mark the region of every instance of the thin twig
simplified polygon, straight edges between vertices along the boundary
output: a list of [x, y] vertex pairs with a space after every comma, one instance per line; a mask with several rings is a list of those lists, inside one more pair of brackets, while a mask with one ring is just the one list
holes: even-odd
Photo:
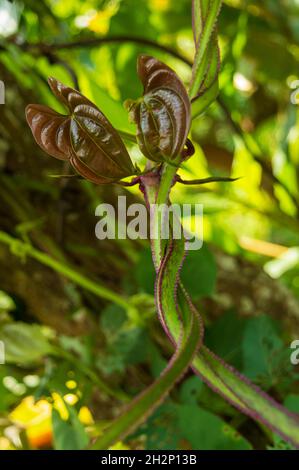
[[73, 83], [74, 88], [78, 91], [80, 91], [80, 87], [78, 77], [73, 67], [65, 60], [64, 60], [57, 55], [52, 52], [48, 52], [47, 54], [44, 54], [52, 64], [56, 64], [60, 65], [66, 70], [70, 77]]
[[221, 182], [234, 182], [240, 179], [240, 178], [220, 177], [209, 177], [202, 179], [188, 180], [184, 180], [179, 176], [177, 174], [176, 178], [176, 182], [186, 185], [201, 185], [210, 183]]
[[111, 43], [120, 43], [129, 42], [154, 48], [171, 55], [181, 61], [190, 66], [192, 66], [192, 62], [188, 59], [172, 48], [158, 43], [150, 39], [125, 35], [121, 35], [117, 36], [96, 38], [98, 37], [82, 39], [66, 43], [53, 43], [49, 44], [41, 43], [32, 43], [24, 42], [20, 47], [25, 50], [37, 49], [44, 54], [65, 49], [88, 48]]

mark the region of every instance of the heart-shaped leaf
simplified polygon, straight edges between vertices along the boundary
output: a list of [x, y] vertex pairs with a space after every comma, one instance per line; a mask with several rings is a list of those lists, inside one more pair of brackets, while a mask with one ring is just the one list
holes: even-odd
[[157, 162], [173, 160], [181, 155], [189, 133], [191, 118], [190, 101], [186, 90], [183, 84], [174, 71], [164, 64], [153, 57], [143, 55], [138, 58], [138, 74], [144, 86], [144, 93], [142, 98], [136, 102], [128, 102], [130, 109], [132, 119], [137, 125], [137, 136], [139, 145], [144, 155], [149, 159]]
[[62, 160], [69, 160], [76, 171], [86, 179], [99, 184], [117, 181], [136, 172], [129, 155], [118, 133], [97, 107], [79, 92], [65, 85], [53, 78], [49, 78], [49, 84], [54, 94], [68, 109], [69, 113], [65, 116], [58, 113], [47, 106], [37, 105], [29, 105], [26, 109], [26, 117], [35, 139], [39, 146], [50, 155]]

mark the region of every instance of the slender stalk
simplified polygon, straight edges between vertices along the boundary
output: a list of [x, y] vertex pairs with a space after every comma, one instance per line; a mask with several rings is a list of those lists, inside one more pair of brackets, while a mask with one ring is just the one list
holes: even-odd
[[166, 53], [183, 62], [188, 65], [192, 65], [188, 59], [183, 56], [173, 48], [160, 44], [153, 40], [141, 37], [125, 35], [118, 35], [120, 36], [97, 37], [82, 39], [76, 41], [64, 43], [53, 43], [49, 44], [41, 43], [31, 43], [25, 42], [20, 47], [25, 50], [36, 50], [45, 55], [54, 51], [75, 49], [89, 47], [96, 47], [102, 45], [116, 43], [121, 43], [130, 42], [139, 45], [151, 47]]
[[84, 276], [68, 266], [58, 261], [46, 254], [34, 248], [34, 247], [19, 240], [0, 230], [0, 243], [4, 243], [10, 247], [14, 253], [29, 256], [35, 259], [44, 265], [49, 267], [58, 273], [61, 274], [72, 281], [76, 284], [97, 296], [103, 299], [113, 302], [126, 310], [130, 308], [130, 301], [124, 297], [105, 287], [100, 285]]
[[200, 88], [200, 85], [204, 75], [205, 69], [204, 70], [205, 64], [204, 57], [209, 45], [210, 40], [215, 27], [221, 6], [222, 0], [214, 0], [211, 4], [205, 23], [204, 27], [200, 36], [198, 39], [197, 48], [194, 60], [193, 71], [193, 77], [190, 85], [189, 94], [190, 98], [192, 99], [196, 97]]
[[202, 185], [211, 183], [222, 182], [234, 182], [238, 180], [240, 178], [220, 177], [209, 177], [201, 179], [189, 180], [185, 180], [179, 177], [177, 177], [177, 182], [186, 185]]
[[159, 184], [159, 188], [155, 200], [149, 201], [151, 205], [154, 209], [151, 214], [153, 227], [154, 241], [153, 239], [154, 253], [154, 257], [156, 265], [156, 269], [160, 264], [162, 255], [163, 243], [160, 236], [162, 223], [159, 210], [159, 206], [166, 204], [168, 204], [169, 194], [176, 175], [177, 169], [177, 165], [170, 165], [166, 163], [162, 165], [161, 178]]
[[[10, 178], [4, 175], [0, 175], [0, 197], [10, 208], [20, 224], [25, 224], [30, 220], [35, 220], [37, 217], [33, 210], [23, 197], [19, 197], [17, 189], [18, 189], [17, 182], [15, 182]], [[51, 237], [46, 234], [38, 227], [33, 226], [30, 231], [32, 239], [37, 246], [46, 252], [58, 259], [62, 262], [66, 262], [66, 258], [64, 253]]]

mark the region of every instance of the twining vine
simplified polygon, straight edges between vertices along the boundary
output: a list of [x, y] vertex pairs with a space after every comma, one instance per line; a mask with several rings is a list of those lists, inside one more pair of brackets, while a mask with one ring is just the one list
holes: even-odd
[[[170, 204], [170, 193], [174, 184], [205, 184], [206, 180], [183, 181], [177, 174], [181, 164], [193, 155], [194, 149], [188, 137], [192, 120], [204, 111], [217, 98], [220, 61], [217, 39], [217, 21], [221, 6], [221, 0], [192, 0], [195, 53], [191, 81], [187, 90], [174, 71], [155, 58], [143, 55], [138, 58], [138, 75], [144, 86], [143, 96], [135, 102], [128, 101], [126, 105], [137, 129], [136, 137], [139, 146], [148, 162], [145, 170], [141, 170], [133, 164], [123, 141], [121, 136], [98, 108], [79, 92], [50, 77], [49, 82], [51, 90], [68, 111], [68, 115], [62, 115], [44, 105], [29, 105], [26, 110], [27, 120], [36, 141], [41, 148], [53, 157], [69, 162], [77, 173], [96, 184], [106, 184], [139, 185], [150, 213], [154, 231], [159, 236], [151, 241], [153, 260], [156, 272], [156, 283], [155, 294], [158, 316], [165, 333], [174, 345], [175, 351], [166, 368], [155, 382], [128, 405], [123, 412], [92, 444], [93, 448], [106, 449], [120, 439], [125, 437], [144, 421], [163, 400], [175, 384], [190, 367], [214, 390], [243, 413], [264, 424], [299, 448], [299, 418], [285, 409], [212, 352], [204, 344], [203, 323], [179, 277], [179, 273], [184, 259], [185, 247], [185, 238], [164, 240], [161, 235], [165, 220], [155, 207]], [[122, 180], [130, 176], [134, 177], [130, 183]]]

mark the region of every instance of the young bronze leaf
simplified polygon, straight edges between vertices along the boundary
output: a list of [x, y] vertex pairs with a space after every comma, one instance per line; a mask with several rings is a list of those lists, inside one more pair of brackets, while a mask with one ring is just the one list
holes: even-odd
[[129, 155], [119, 135], [107, 119], [96, 106], [76, 90], [66, 86], [53, 78], [49, 78], [49, 86], [58, 99], [68, 108], [69, 114], [64, 116], [45, 106], [37, 105], [29, 105], [26, 109], [26, 117], [35, 139], [39, 146], [50, 155], [63, 160], [69, 160], [76, 171], [87, 179], [99, 184], [117, 181], [136, 172]]
[[63, 116], [46, 106], [40, 105], [36, 105], [28, 105], [26, 109], [26, 115], [27, 121], [32, 131], [32, 133], [38, 145], [46, 152], [53, 157], [63, 160], [68, 160], [70, 155], [70, 148], [68, 134], [69, 136], [70, 118]]
[[143, 98], [134, 103], [130, 110], [133, 121], [137, 124], [137, 134], [138, 142], [142, 152], [147, 158], [156, 162], [167, 161], [172, 160], [181, 155], [186, 142], [190, 127], [190, 117], [191, 113], [189, 97], [183, 84], [174, 71], [164, 64], [153, 57], [143, 55], [138, 58], [138, 74], [144, 86], [144, 91]]

